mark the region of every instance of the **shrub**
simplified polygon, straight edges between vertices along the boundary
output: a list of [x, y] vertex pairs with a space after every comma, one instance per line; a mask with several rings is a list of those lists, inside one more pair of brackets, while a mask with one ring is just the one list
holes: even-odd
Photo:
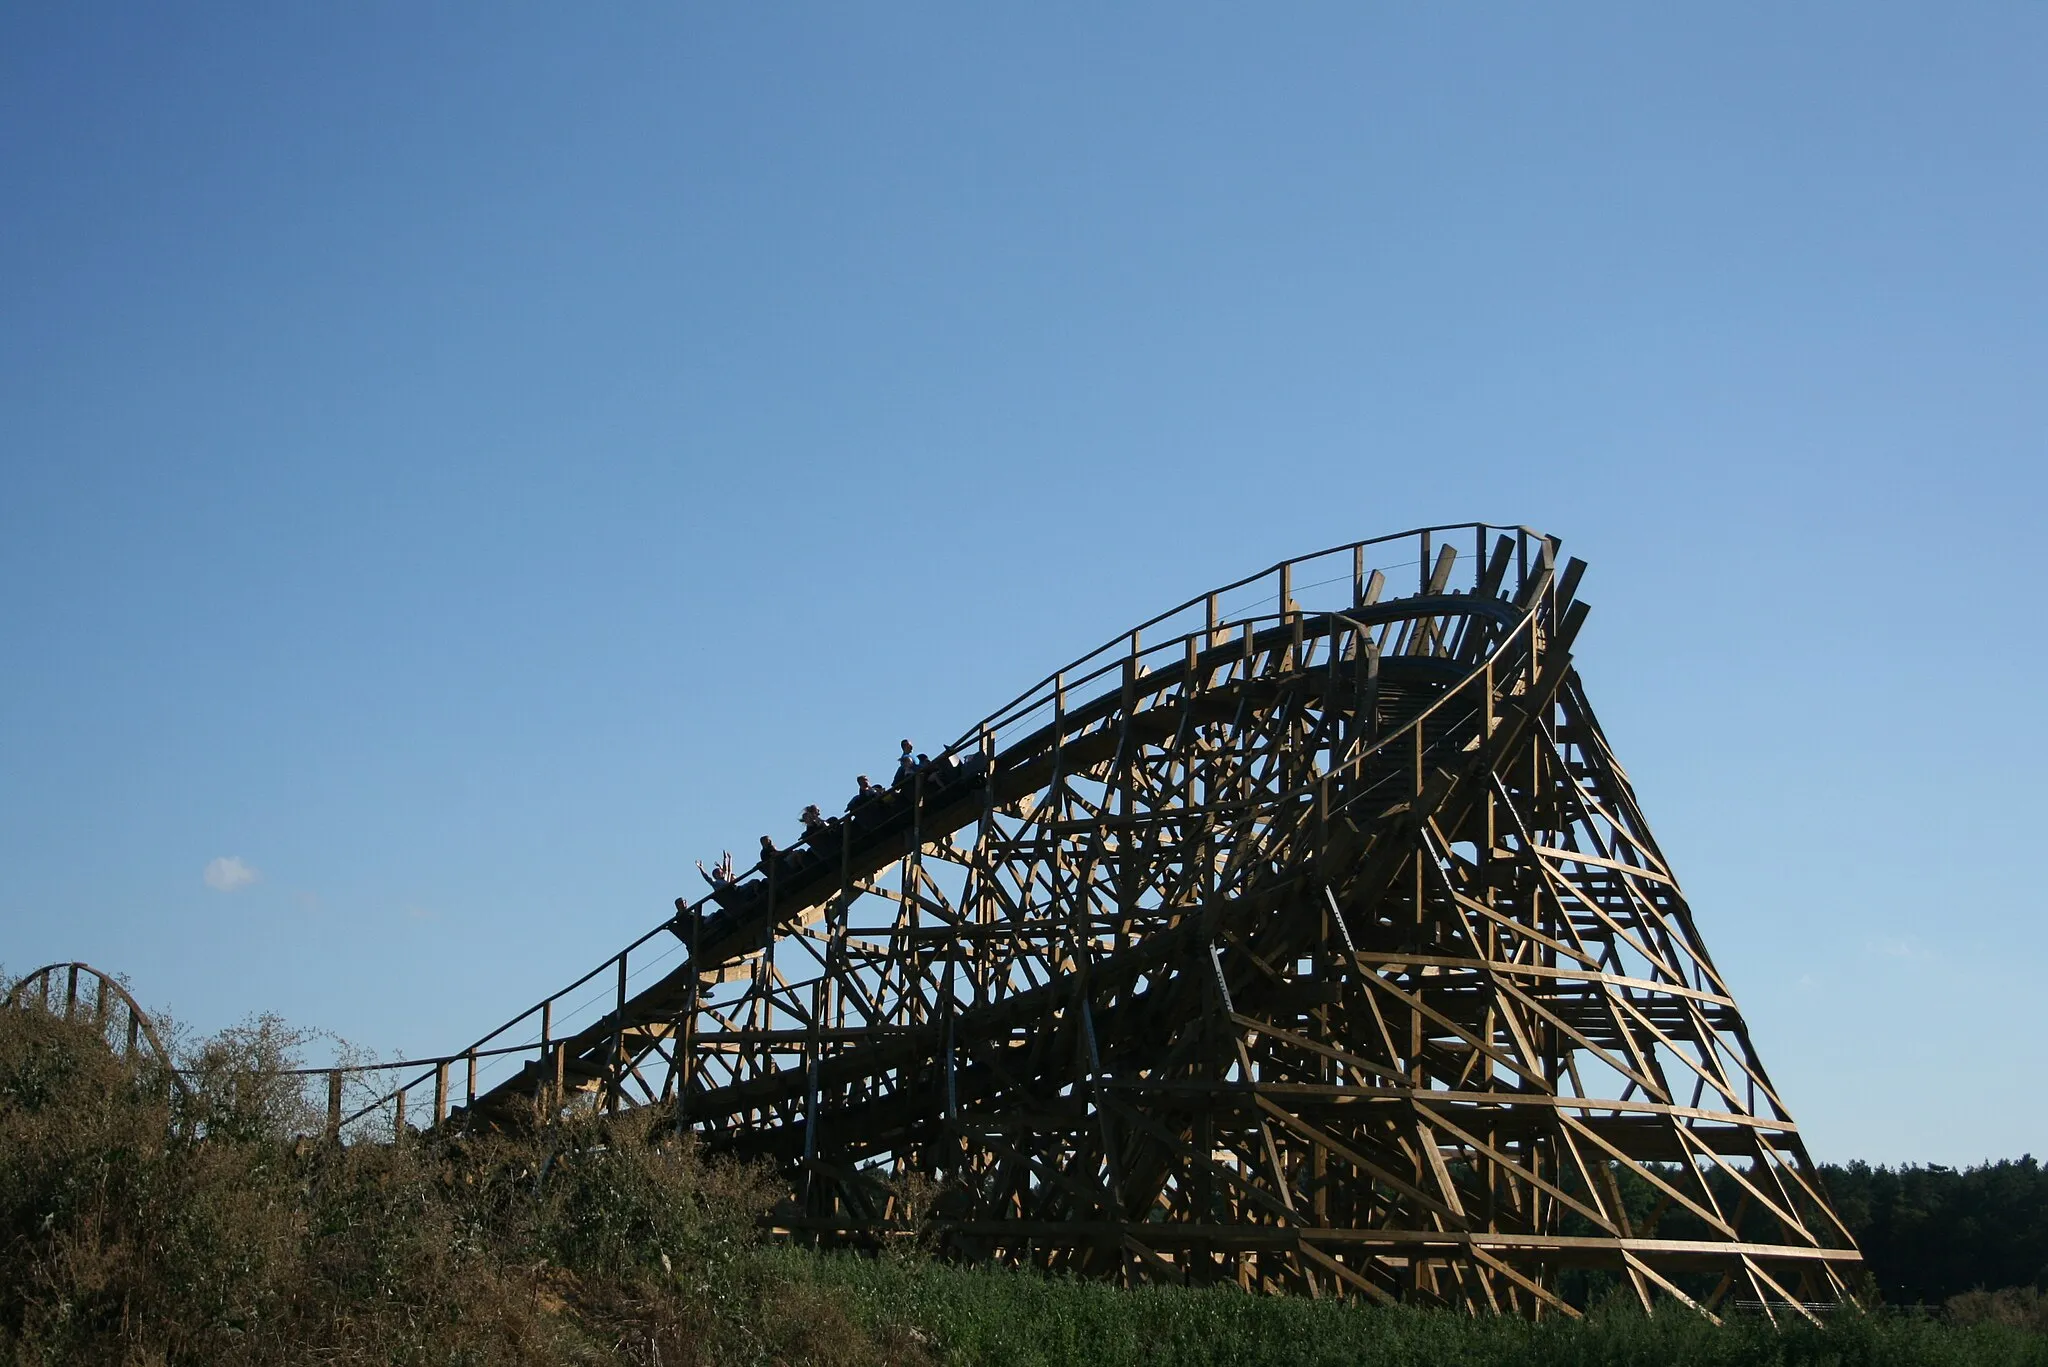
[[180, 1093], [165, 1071], [115, 1058], [92, 1029], [33, 1011], [0, 1011], [0, 1362], [55, 1364], [461, 1363], [472, 1364], [813, 1362], [841, 1367], [914, 1358], [914, 1344], [850, 1318], [842, 1291], [800, 1275], [785, 1255], [762, 1244], [756, 1226], [778, 1192], [761, 1171], [705, 1161], [693, 1141], [652, 1130], [644, 1118], [584, 1118], [521, 1135], [415, 1136], [402, 1143], [323, 1143], [296, 1137], [314, 1124], [291, 1066], [299, 1038], [275, 1019], [256, 1019], [188, 1049], [190, 1094]]

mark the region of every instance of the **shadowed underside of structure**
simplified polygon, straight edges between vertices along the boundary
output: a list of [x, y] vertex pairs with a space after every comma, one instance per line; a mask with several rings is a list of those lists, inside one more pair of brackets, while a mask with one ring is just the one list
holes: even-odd
[[[883, 797], [861, 804], [585, 976], [608, 992], [602, 1015], [561, 1030], [557, 996], [407, 1084], [433, 1087], [435, 1124], [510, 1123], [568, 1104], [660, 1107], [719, 1151], [776, 1162], [793, 1180], [786, 1227], [825, 1241], [869, 1242], [896, 1222], [905, 1173], [935, 1179], [934, 1227], [951, 1253], [1126, 1280], [1209, 1283], [1527, 1314], [1571, 1313], [1559, 1290], [1572, 1268], [1605, 1268], [1646, 1304], [1672, 1298], [1713, 1314], [1739, 1302], [1802, 1314], [1843, 1301], [1860, 1263], [1571, 667], [1580, 569], [1537, 532], [1466, 524], [1358, 543], [1286, 563], [1157, 617], [1031, 689]], [[659, 977], [629, 971], [663, 941], [678, 965]], [[496, 1085], [478, 1086], [479, 1060], [503, 1065]]]

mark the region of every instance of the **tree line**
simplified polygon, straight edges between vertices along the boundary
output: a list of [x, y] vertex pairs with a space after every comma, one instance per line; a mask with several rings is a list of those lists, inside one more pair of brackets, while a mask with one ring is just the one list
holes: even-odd
[[1959, 1169], [1937, 1165], [1874, 1166], [1863, 1162], [1821, 1166], [1828, 1195], [1862, 1250], [1883, 1302], [1893, 1305], [1938, 1305], [1969, 1291], [2024, 1287], [2048, 1290], [2048, 1172], [2031, 1154]]

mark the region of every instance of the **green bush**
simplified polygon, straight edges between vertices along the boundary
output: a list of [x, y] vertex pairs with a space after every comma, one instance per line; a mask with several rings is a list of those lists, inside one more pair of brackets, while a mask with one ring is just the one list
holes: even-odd
[[642, 1120], [589, 1117], [519, 1136], [416, 1137], [405, 1143], [318, 1143], [296, 1137], [310, 1122], [290, 1058], [294, 1037], [276, 1020], [256, 1020], [189, 1049], [189, 1093], [175, 1087], [167, 1071], [116, 1059], [92, 1028], [31, 1011], [0, 1011], [0, 1363], [252, 1364], [299, 1363], [487, 1364], [808, 1362], [843, 1367], [917, 1359], [917, 1346], [877, 1318], [866, 1329], [846, 1313], [847, 1294], [808, 1277], [756, 1232], [776, 1193], [762, 1172], [704, 1161], [692, 1141], [649, 1131]]

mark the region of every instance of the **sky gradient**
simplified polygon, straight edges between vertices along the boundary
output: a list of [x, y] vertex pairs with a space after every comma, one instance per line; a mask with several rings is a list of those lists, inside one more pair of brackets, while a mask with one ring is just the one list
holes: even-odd
[[932, 749], [1037, 678], [1153, 612], [1294, 553], [1427, 523], [1476, 519], [1535, 525], [1590, 562], [1578, 658], [1593, 700], [1816, 1158], [1959, 1163], [2048, 1149], [2048, 1096], [2038, 1090], [2044, 649], [2033, 599], [2048, 429], [2048, 8], [1842, 4], [1676, 6], [823, 6], [560, 11], [532, 5], [8, 6], [0, 26], [0, 962], [89, 959], [200, 1031], [268, 1010], [391, 1053], [453, 1050], [662, 918], [701, 858], [791, 833], [806, 801], [835, 805], [907, 735]]

